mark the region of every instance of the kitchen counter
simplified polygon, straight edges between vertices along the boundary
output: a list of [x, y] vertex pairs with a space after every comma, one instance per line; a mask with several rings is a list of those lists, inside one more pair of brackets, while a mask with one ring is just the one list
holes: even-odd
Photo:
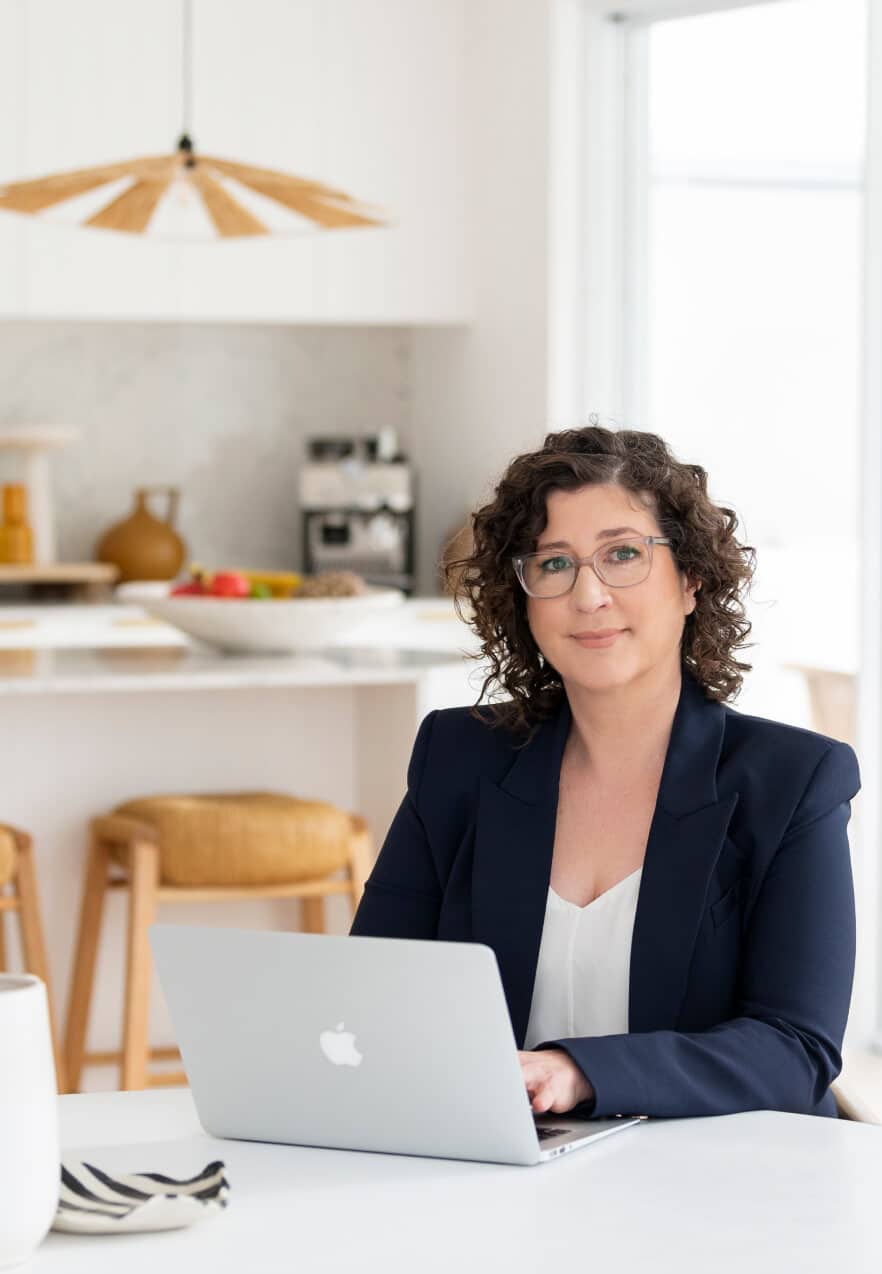
[[0, 649], [0, 695], [88, 693], [92, 694], [251, 688], [393, 685], [415, 684], [433, 670], [463, 669], [463, 658], [458, 653], [366, 647], [341, 648], [314, 654], [292, 655], [230, 655], [204, 648], [175, 645], [143, 647], [111, 646], [86, 648]]
[[143, 692], [171, 690], [415, 684], [433, 670], [464, 670], [464, 653], [475, 648], [475, 639], [446, 599], [410, 599], [392, 613], [371, 616], [334, 646], [319, 651], [285, 654], [231, 654], [193, 640], [133, 605], [89, 606], [0, 607], [0, 694]]

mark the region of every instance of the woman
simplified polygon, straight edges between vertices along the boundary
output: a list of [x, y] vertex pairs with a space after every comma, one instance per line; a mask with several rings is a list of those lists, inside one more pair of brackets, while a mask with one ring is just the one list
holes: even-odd
[[830, 1085], [838, 1073], [853, 977], [856, 920], [846, 827], [860, 775], [852, 748], [816, 733], [740, 713], [729, 706], [750, 666], [734, 657], [750, 630], [741, 598], [753, 574], [755, 552], [735, 539], [736, 515], [710, 500], [703, 468], [679, 462], [654, 434], [589, 427], [549, 435], [541, 449], [514, 459], [489, 502], [473, 516], [474, 551], [454, 566], [490, 671], [482, 692], [498, 687], [508, 698], [490, 705], [432, 712], [420, 726], [408, 772], [408, 791], [389, 831], [352, 926], [352, 934], [483, 942], [495, 950], [533, 1111], [597, 1115], [701, 1116], [763, 1108], [836, 1117]]

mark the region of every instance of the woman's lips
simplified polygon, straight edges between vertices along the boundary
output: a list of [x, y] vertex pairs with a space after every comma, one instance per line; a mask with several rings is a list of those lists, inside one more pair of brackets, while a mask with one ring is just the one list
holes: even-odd
[[605, 629], [593, 632], [588, 631], [572, 634], [572, 638], [581, 646], [592, 649], [609, 647], [627, 630], [611, 629]]

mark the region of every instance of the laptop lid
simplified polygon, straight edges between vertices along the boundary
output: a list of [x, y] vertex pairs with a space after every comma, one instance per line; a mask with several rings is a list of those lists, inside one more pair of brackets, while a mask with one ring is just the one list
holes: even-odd
[[217, 1136], [339, 1148], [516, 1163], [537, 1163], [540, 1151], [494, 952], [486, 945], [170, 925], [152, 925], [149, 937], [200, 1119], [207, 1131]]

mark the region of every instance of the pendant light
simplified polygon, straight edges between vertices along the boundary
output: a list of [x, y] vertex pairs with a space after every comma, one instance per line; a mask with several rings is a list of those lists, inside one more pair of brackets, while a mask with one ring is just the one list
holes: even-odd
[[44, 219], [152, 237], [179, 239], [227, 239], [384, 224], [386, 220], [378, 210], [367, 207], [343, 192], [320, 183], [274, 170], [198, 153], [191, 139], [192, 83], [192, 0], [182, 0], [182, 76], [183, 130], [175, 153], [60, 173], [0, 186], [0, 209], [25, 214], [43, 214]]

